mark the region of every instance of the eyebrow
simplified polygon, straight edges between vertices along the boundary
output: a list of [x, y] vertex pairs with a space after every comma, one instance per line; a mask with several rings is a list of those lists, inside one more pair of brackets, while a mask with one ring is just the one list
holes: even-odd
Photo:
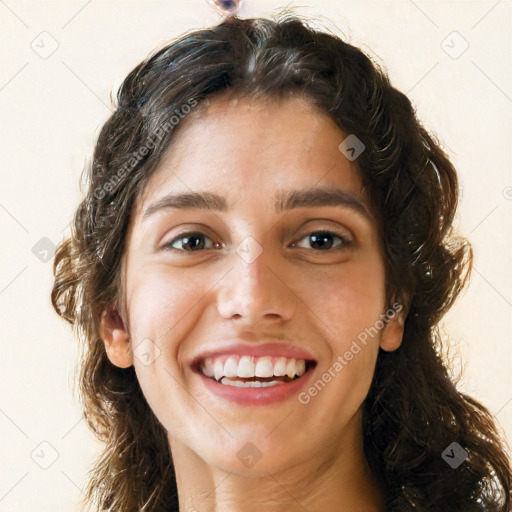
[[[274, 195], [275, 210], [277, 214], [297, 208], [327, 206], [340, 206], [350, 208], [370, 221], [373, 217], [365, 205], [351, 193], [340, 189], [326, 188], [313, 188], [311, 189], [279, 191]], [[172, 193], [165, 196], [148, 207], [143, 214], [142, 222], [157, 212], [169, 209], [195, 209], [227, 212], [229, 207], [225, 198], [212, 192], [190, 192], [186, 193]]]

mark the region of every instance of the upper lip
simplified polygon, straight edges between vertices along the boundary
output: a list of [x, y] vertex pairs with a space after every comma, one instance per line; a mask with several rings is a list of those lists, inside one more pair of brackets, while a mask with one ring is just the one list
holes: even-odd
[[278, 342], [268, 342], [256, 344], [255, 342], [248, 343], [246, 342], [237, 342], [210, 349], [206, 349], [196, 356], [191, 363], [192, 367], [197, 368], [202, 361], [208, 357], [216, 357], [224, 355], [247, 355], [257, 357], [269, 356], [276, 357], [282, 357], [299, 359], [303, 359], [310, 362], [316, 362], [316, 360], [306, 349], [288, 343]]

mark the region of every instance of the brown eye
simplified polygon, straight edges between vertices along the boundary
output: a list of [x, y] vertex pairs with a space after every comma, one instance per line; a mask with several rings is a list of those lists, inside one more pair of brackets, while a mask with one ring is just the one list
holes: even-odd
[[[199, 232], [187, 232], [181, 234], [168, 243], [163, 246], [163, 250], [168, 250], [190, 252], [197, 252], [201, 250], [214, 248], [212, 243], [208, 248], [206, 245], [205, 240], [211, 241], [211, 238]], [[217, 243], [214, 247], [218, 247]]]
[[[305, 236], [300, 240], [306, 240], [310, 247], [304, 247], [307, 248], [311, 248], [317, 251], [327, 251], [333, 249], [343, 249], [351, 245], [351, 241], [346, 237], [330, 231], [315, 231]], [[340, 241], [336, 244], [336, 239]], [[293, 246], [297, 246], [297, 244], [292, 244]]]

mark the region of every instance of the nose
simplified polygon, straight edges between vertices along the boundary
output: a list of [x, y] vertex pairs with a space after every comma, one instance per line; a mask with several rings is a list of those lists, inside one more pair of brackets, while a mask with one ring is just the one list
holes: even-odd
[[218, 302], [218, 311], [223, 318], [237, 320], [237, 324], [244, 324], [248, 328], [255, 328], [263, 322], [278, 323], [289, 321], [295, 313], [299, 300], [290, 282], [291, 278], [275, 253], [265, 249], [253, 239], [249, 243], [250, 251], [240, 252], [234, 251], [230, 260], [230, 270], [219, 285]]

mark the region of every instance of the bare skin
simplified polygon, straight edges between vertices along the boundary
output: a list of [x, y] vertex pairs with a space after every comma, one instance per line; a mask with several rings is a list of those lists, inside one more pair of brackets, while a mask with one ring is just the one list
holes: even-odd
[[[123, 303], [117, 307], [120, 317], [104, 314], [100, 331], [111, 363], [123, 368], [134, 365], [142, 390], [154, 413], [166, 428], [176, 470], [181, 512], [287, 512], [292, 509], [313, 512], [384, 512], [383, 493], [370, 473], [363, 453], [361, 409], [371, 383], [379, 348], [395, 351], [402, 341], [404, 318], [400, 312], [384, 325], [322, 390], [305, 403], [295, 396], [273, 405], [239, 405], [211, 393], [188, 365], [193, 357], [223, 341], [237, 339], [256, 344], [270, 338], [307, 349], [318, 361], [311, 383], [322, 377], [350, 347], [364, 329], [373, 326], [390, 305], [385, 302], [384, 262], [375, 218], [346, 205], [316, 205], [275, 213], [274, 196], [277, 190], [322, 188], [342, 189], [370, 210], [355, 163], [347, 159], [337, 147], [347, 137], [329, 117], [312, 108], [303, 100], [294, 97], [278, 102], [220, 99], [183, 120], [169, 151], [152, 176], [132, 215], [123, 262]], [[226, 198], [227, 211], [162, 209], [142, 220], [145, 210], [167, 194], [192, 191], [211, 192]], [[249, 265], [235, 249], [251, 236], [263, 250]], [[311, 242], [311, 233], [333, 231], [332, 248], [320, 249]], [[249, 468], [237, 453], [250, 442], [262, 457]], [[182, 232], [198, 232], [202, 246], [188, 251]], [[139, 343], [149, 355], [144, 363], [140, 357]], [[172, 242], [175, 252], [163, 246]]]

